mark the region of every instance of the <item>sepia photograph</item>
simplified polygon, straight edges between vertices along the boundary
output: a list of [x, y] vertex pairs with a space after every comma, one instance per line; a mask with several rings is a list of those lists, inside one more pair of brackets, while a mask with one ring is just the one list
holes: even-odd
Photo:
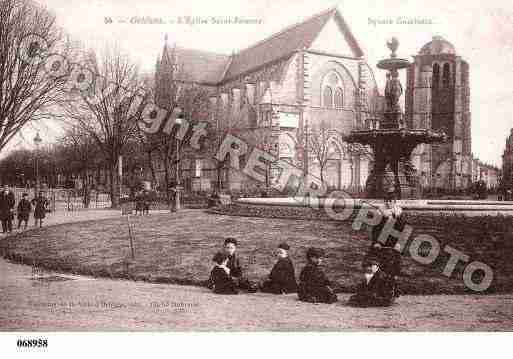
[[513, 331], [513, 96], [513, 5], [507, 1], [304, 0], [221, 0], [214, 3], [204, 0], [0, 0], [0, 335], [9, 352], [49, 352], [63, 341], [50, 333], [70, 333], [83, 347], [86, 333], [99, 335], [91, 343], [116, 333], [126, 342], [126, 332], [136, 333], [132, 345], [150, 332], [176, 342], [206, 332], [214, 343], [247, 333], [240, 353], [251, 351], [256, 333], [290, 333], [285, 342], [306, 345], [304, 333], [333, 333], [332, 342], [363, 333], [358, 345], [407, 332], [424, 333], [434, 340], [441, 333], [471, 334]]

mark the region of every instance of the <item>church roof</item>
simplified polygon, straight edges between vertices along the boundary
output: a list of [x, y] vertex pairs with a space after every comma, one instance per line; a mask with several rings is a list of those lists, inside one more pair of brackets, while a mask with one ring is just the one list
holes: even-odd
[[433, 55], [448, 54], [457, 55], [453, 44], [446, 40], [440, 36], [433, 36], [432, 41], [429, 42], [422, 47], [419, 53], [421, 55]]
[[342, 17], [336, 8], [332, 8], [313, 16], [301, 22], [288, 27], [248, 48], [242, 50], [234, 55], [224, 79], [229, 79], [258, 67], [264, 64], [277, 60], [286, 56], [297, 50], [305, 48], [309, 48], [329, 19], [335, 16], [340, 27], [357, 57], [363, 56], [363, 53]]
[[176, 62], [183, 68], [178, 70], [178, 74], [185, 74], [186, 78], [179, 79], [186, 81], [209, 84], [218, 84], [223, 78], [224, 72], [230, 60], [230, 56], [216, 53], [177, 47], [175, 49]]
[[336, 8], [332, 8], [313, 16], [301, 22], [288, 27], [281, 31], [257, 43], [230, 56], [203, 51], [181, 48], [170, 49], [165, 45], [162, 57], [162, 64], [169, 61], [172, 56], [169, 52], [175, 50], [176, 62], [183, 67], [188, 77], [185, 81], [191, 81], [200, 83], [215, 84], [225, 81], [287, 56], [298, 50], [309, 48], [327, 22], [334, 17], [354, 53], [355, 57], [363, 57], [363, 52], [359, 46], [346, 23]]

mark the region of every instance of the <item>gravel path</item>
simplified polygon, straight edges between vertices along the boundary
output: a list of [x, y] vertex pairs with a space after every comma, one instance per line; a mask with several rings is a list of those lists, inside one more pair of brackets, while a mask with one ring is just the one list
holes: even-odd
[[[184, 331], [192, 330], [344, 330], [387, 331], [391, 330], [410, 331], [513, 331], [513, 295], [468, 295], [402, 296], [392, 308], [372, 308], [368, 309], [352, 308], [345, 305], [348, 294], [339, 295], [340, 302], [332, 305], [316, 305], [299, 302], [294, 295], [276, 296], [265, 294], [242, 294], [235, 296], [217, 296], [202, 288], [162, 284], [155, 284], [120, 280], [96, 279], [83, 276], [62, 275], [57, 273], [41, 273], [42, 277], [34, 277], [31, 267], [0, 260], [0, 331], [65, 331], [148, 330]], [[118, 211], [88, 211], [79, 216], [55, 217], [47, 223], [61, 223], [120, 215]]]
[[[513, 295], [467, 296], [402, 296], [393, 307], [364, 309], [348, 307], [344, 303], [350, 295], [340, 295], [340, 302], [333, 305], [311, 304], [299, 302], [294, 295], [276, 296], [265, 294], [242, 294], [235, 296], [217, 296], [202, 288], [102, 279], [63, 275], [60, 281], [45, 281], [33, 279], [31, 267], [0, 261], [0, 270], [3, 274], [0, 280], [0, 331], [64, 331], [149, 330], [183, 331], [190, 330], [367, 330], [434, 331], [446, 330], [493, 331], [498, 330], [511, 331], [513, 327]], [[49, 280], [56, 273], [44, 273]]]

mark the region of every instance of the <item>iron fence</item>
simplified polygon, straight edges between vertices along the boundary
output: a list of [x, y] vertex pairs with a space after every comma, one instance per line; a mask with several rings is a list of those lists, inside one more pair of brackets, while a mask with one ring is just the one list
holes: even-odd
[[[91, 190], [89, 206], [85, 206], [83, 191], [72, 189], [49, 188], [40, 190], [49, 202], [49, 208], [52, 212], [67, 211], [79, 211], [87, 208], [92, 209], [97, 209], [106, 208], [111, 207], [110, 194]], [[28, 193], [28, 199], [31, 200], [35, 197], [35, 192], [34, 188], [23, 188], [17, 187], [13, 189], [17, 205], [22, 197], [23, 193]]]

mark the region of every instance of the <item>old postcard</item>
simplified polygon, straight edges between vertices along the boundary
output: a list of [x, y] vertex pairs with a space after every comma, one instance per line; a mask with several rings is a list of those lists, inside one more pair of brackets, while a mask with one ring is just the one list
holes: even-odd
[[[15, 352], [51, 352], [53, 336], [47, 332], [159, 332], [333, 332], [361, 332], [508, 332], [513, 330], [513, 94], [513, 5], [509, 2], [366, 0], [352, 1], [145, 0], [0, 0], [0, 263], [0, 328], [7, 348]], [[258, 355], [248, 338], [239, 355]], [[311, 338], [299, 334], [295, 342], [305, 346]]]

